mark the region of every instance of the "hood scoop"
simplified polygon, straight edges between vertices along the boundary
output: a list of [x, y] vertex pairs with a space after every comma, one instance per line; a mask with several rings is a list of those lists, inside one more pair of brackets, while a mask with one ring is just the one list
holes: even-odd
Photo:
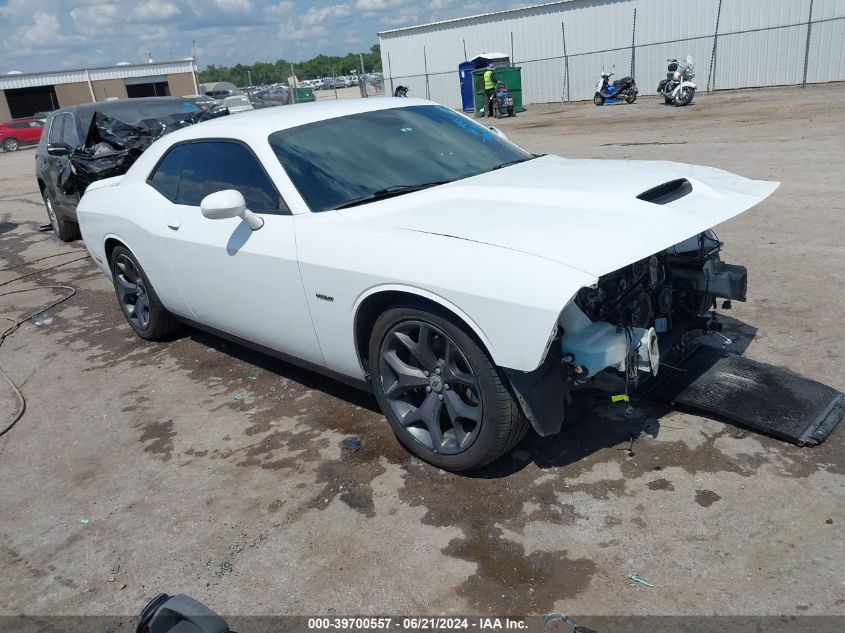
[[692, 193], [693, 189], [691, 183], [685, 178], [681, 178], [664, 183], [646, 191], [635, 197], [640, 200], [660, 205], [664, 205], [672, 202]]

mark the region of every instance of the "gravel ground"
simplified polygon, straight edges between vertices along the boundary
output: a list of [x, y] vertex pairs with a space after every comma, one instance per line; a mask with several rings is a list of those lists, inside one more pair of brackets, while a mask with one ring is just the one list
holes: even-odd
[[[609, 406], [590, 411], [551, 439], [529, 435], [511, 455], [473, 476], [450, 475], [411, 458], [397, 445], [371, 396], [194, 330], [162, 345], [136, 339], [121, 316], [110, 284], [86, 257], [81, 243], [61, 244], [38, 226], [47, 220], [33, 179], [33, 149], [0, 156], [0, 291], [65, 284], [77, 294], [54, 310], [51, 325], [26, 324], [2, 345], [0, 363], [27, 396], [26, 414], [0, 444], [0, 614], [131, 614], [156, 592], [187, 592], [224, 614], [491, 613], [667, 614], [844, 615], [845, 429], [816, 449], [802, 449], [697, 415], [640, 403], [631, 420]], [[771, 199], [718, 228], [726, 259], [749, 267], [749, 300], [731, 310], [731, 330], [749, 357], [790, 368], [845, 390], [843, 200], [845, 133], [844, 85], [818, 87], [696, 95], [694, 105], [677, 110], [646, 96], [631, 106], [541, 105], [499, 124], [512, 140], [533, 151], [583, 157], [672, 160], [717, 166], [749, 177], [783, 182]], [[60, 289], [0, 296], [0, 316], [17, 318], [62, 295]], [[8, 386], [0, 385], [0, 427], [18, 405]], [[346, 452], [340, 442], [351, 434], [362, 438], [360, 451]], [[655, 587], [640, 587], [626, 577], [634, 571]], [[651, 432], [630, 447], [629, 438], [642, 427]], [[605, 183], [612, 202], [614, 182]]]

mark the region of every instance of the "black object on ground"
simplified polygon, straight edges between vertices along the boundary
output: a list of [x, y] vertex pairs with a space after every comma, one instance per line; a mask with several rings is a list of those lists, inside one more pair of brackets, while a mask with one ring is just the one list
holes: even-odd
[[341, 448], [349, 452], [355, 452], [360, 449], [361, 443], [361, 439], [356, 436], [351, 436], [344, 438], [341, 442]]
[[652, 392], [665, 400], [709, 412], [753, 430], [802, 446], [814, 446], [823, 442], [845, 415], [845, 395], [837, 390], [788, 370], [759, 362], [725, 351], [701, 345], [673, 368], [665, 368], [665, 375]]
[[231, 633], [228, 624], [214, 612], [203, 604], [184, 594], [178, 594], [172, 597], [162, 593], [153, 598], [142, 610], [138, 617], [136, 633]]

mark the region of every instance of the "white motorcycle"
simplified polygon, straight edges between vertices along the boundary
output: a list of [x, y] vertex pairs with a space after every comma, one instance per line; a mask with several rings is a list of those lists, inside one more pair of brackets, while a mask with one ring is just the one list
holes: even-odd
[[686, 60], [680, 63], [675, 59], [669, 59], [667, 78], [660, 81], [657, 90], [658, 94], [662, 94], [666, 104], [672, 104], [676, 106], [683, 106], [688, 105], [692, 102], [697, 86], [691, 81], [694, 77], [694, 62], [692, 56], [687, 56]]

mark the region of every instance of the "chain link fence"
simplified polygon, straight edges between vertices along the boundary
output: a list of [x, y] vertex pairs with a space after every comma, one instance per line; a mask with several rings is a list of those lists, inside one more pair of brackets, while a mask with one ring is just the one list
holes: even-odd
[[[647, 43], [636, 42], [636, 9], [631, 26], [631, 45], [585, 52], [566, 50], [566, 22], [561, 23], [560, 55], [536, 59], [511, 58], [514, 65], [521, 67], [523, 102], [527, 104], [591, 100], [602, 70], [614, 73], [617, 78], [633, 75], [642, 94], [654, 93], [660, 80], [666, 77], [668, 59], [685, 59], [689, 54], [695, 62], [695, 81], [700, 91], [810, 84], [845, 80], [845, 16], [813, 20], [811, 9], [806, 21], [784, 25], [726, 32], [720, 31], [718, 17], [713, 34]], [[409, 96], [426, 98], [455, 106], [459, 97], [458, 69], [438, 70], [409, 75], [392, 75], [388, 53], [384, 94], [390, 94], [399, 85], [409, 88]]]

